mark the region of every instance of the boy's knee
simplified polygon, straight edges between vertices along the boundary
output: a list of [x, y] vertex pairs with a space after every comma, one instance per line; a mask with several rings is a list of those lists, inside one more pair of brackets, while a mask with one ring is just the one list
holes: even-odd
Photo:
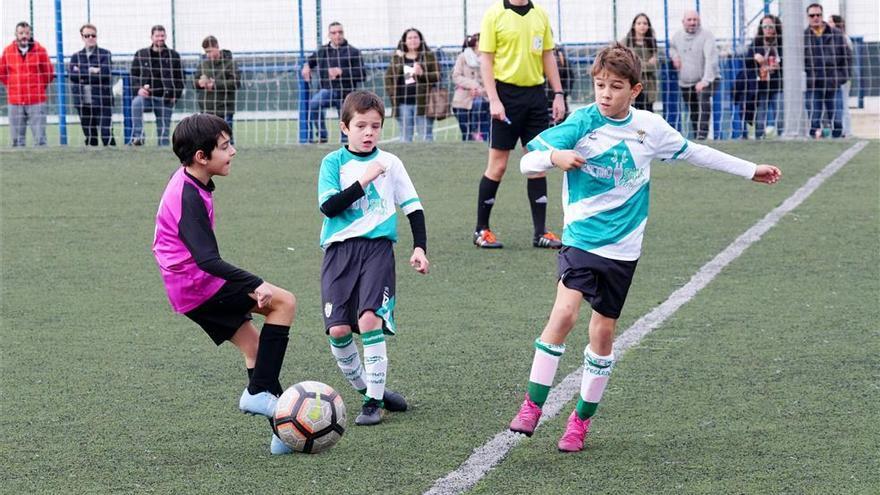
[[279, 310], [287, 314], [292, 318], [295, 314], [297, 301], [295, 296], [291, 292], [284, 289], [280, 289], [277, 293], [273, 294], [273, 298], [277, 303]]
[[359, 326], [363, 331], [367, 331], [376, 329], [381, 328], [382, 324], [382, 319], [376, 315], [374, 311], [368, 310], [362, 313], [358, 320]]
[[337, 326], [333, 326], [328, 329], [328, 333], [330, 337], [337, 339], [345, 337], [351, 333], [351, 328], [346, 325], [341, 325]]

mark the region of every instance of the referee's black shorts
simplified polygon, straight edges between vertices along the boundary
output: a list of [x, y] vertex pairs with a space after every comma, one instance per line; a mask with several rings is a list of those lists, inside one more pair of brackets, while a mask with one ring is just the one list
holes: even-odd
[[524, 146], [542, 131], [548, 128], [550, 119], [547, 107], [547, 98], [544, 84], [525, 88], [496, 80], [496, 89], [504, 108], [509, 123], [495, 119], [491, 119], [490, 140], [490, 148], [504, 150], [511, 150], [515, 148], [518, 140]]

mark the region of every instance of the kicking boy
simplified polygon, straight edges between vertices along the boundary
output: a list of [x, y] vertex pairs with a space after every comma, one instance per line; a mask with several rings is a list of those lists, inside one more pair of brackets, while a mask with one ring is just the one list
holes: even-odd
[[535, 351], [526, 396], [519, 412], [510, 424], [510, 430], [531, 436], [537, 425], [565, 346], [565, 340], [577, 320], [582, 299], [589, 300], [592, 310], [589, 326], [589, 343], [584, 352], [583, 374], [579, 400], [557, 447], [562, 452], [580, 452], [614, 364], [612, 349], [614, 332], [640, 255], [643, 233], [648, 213], [651, 159], [671, 160], [684, 159], [697, 166], [725, 172], [763, 183], [774, 184], [781, 176], [780, 169], [770, 165], [757, 165], [685, 139], [658, 115], [629, 107], [641, 90], [639, 59], [632, 51], [618, 43], [601, 50], [592, 65], [596, 103], [575, 112], [560, 125], [544, 131], [528, 144], [529, 152], [521, 159], [521, 171], [527, 175], [546, 172], [554, 167], [564, 170], [563, 187], [564, 230], [558, 261], [559, 278], [555, 302], [544, 330], [534, 343]]
[[[424, 214], [419, 198], [400, 158], [377, 148], [385, 115], [383, 101], [370, 91], [355, 91], [345, 98], [342, 108], [340, 126], [349, 144], [325, 156], [320, 167], [318, 186], [319, 207], [324, 216], [320, 243], [325, 252], [321, 272], [321, 286], [325, 329], [329, 336], [330, 348], [342, 373], [355, 389], [364, 396], [362, 411], [355, 419], [357, 425], [374, 425], [381, 422], [381, 408], [391, 411], [406, 411], [407, 403], [403, 396], [385, 388], [388, 362], [384, 335], [396, 333], [393, 313], [395, 302], [395, 267], [393, 244], [397, 240], [396, 207], [400, 208], [409, 219], [414, 245], [409, 264], [419, 273], [426, 274], [430, 265], [426, 256], [426, 232]], [[352, 331], [360, 334], [364, 358], [362, 365]]]
[[[173, 132], [173, 150], [183, 165], [172, 175], [164, 192], [157, 212], [155, 234], [152, 250], [159, 266], [170, 302], [174, 310], [185, 315], [203, 328], [217, 346], [229, 339], [243, 354], [250, 382], [240, 397], [239, 407], [243, 412], [272, 417], [278, 397], [282, 392], [279, 376], [295, 311], [295, 298], [292, 294], [224, 261], [220, 256], [214, 232], [215, 218], [212, 193], [215, 187], [212, 176], [227, 176], [236, 151], [230, 142], [232, 135], [230, 128], [222, 118], [207, 114], [196, 114], [182, 119]], [[260, 333], [251, 322], [252, 311], [264, 315], [266, 320]], [[273, 434], [272, 453], [284, 445]]]

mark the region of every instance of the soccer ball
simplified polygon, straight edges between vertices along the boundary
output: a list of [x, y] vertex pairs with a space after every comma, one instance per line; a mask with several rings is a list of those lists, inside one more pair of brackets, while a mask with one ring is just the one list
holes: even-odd
[[275, 414], [273, 418], [273, 426], [276, 433], [283, 443], [297, 452], [310, 453], [318, 453], [328, 449], [338, 442], [346, 429], [346, 409], [341, 396], [331, 387], [318, 381], [303, 381], [292, 386], [285, 391], [278, 400]]

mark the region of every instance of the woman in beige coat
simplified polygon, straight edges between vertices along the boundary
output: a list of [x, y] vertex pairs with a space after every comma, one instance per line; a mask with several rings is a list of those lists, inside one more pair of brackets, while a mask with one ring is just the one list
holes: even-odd
[[478, 46], [479, 40], [479, 33], [466, 37], [463, 46], [463, 50], [456, 60], [452, 76], [455, 87], [452, 103], [452, 110], [458, 121], [463, 141], [488, 141], [490, 122], [489, 106], [482, 80], [480, 71]]

